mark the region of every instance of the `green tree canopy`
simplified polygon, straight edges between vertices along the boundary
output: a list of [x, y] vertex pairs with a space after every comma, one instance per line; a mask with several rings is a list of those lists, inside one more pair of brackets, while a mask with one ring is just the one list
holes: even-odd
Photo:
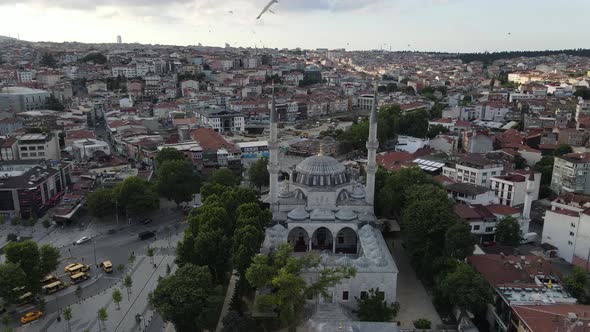
[[463, 260], [469, 256], [472, 255], [475, 248], [476, 240], [475, 236], [471, 233], [470, 228], [466, 223], [458, 222], [448, 228], [448, 229], [445, 235], [445, 252], [447, 256], [459, 260]]
[[233, 238], [234, 243], [233, 246], [233, 266], [243, 278], [247, 269], [250, 265], [254, 256], [258, 253], [265, 234], [259, 229], [252, 225], [246, 225], [239, 228], [235, 231]]
[[485, 313], [486, 308], [486, 304], [492, 302], [492, 292], [486, 280], [470, 266], [466, 264], [460, 264], [454, 271], [446, 275], [437, 285], [439, 293], [448, 304], [457, 306], [463, 310], [468, 310], [476, 314]]
[[434, 138], [440, 134], [445, 134], [449, 133], [449, 129], [441, 125], [436, 125], [432, 126], [428, 129], [427, 136], [429, 139], [433, 139]]
[[457, 222], [457, 220], [445, 190], [437, 186], [430, 184], [412, 186], [407, 193], [407, 201], [403, 209], [402, 226], [402, 231], [405, 237], [405, 243], [411, 257], [416, 265], [417, 272], [422, 275], [430, 275], [434, 267], [432, 262], [443, 255], [447, 230]]
[[46, 103], [46, 107], [48, 110], [61, 111], [65, 110], [65, 106], [55, 97], [52, 95], [51, 95], [47, 98]]
[[398, 309], [398, 304], [389, 305], [385, 300], [384, 293], [379, 290], [379, 288], [375, 289], [371, 288], [368, 293], [368, 297], [362, 298], [355, 297], [357, 304], [357, 310], [353, 311], [361, 321], [380, 322], [389, 322], [397, 315]]
[[49, 53], [45, 53], [42, 57], [40, 62], [41, 66], [44, 66], [54, 68], [57, 66], [57, 62], [53, 56], [53, 55]]
[[25, 273], [19, 264], [8, 262], [0, 265], [0, 280], [3, 280], [0, 283], [0, 298], [4, 300], [6, 306], [17, 302], [18, 296], [23, 294], [17, 294], [14, 290], [15, 288], [24, 286], [24, 283], [26, 279]]
[[420, 169], [416, 167], [410, 168], [403, 168], [399, 171], [395, 172], [388, 172], [382, 168], [379, 169], [376, 176], [376, 207], [375, 209], [378, 216], [388, 218], [394, 218], [399, 215], [406, 203], [407, 197], [407, 193], [414, 185], [427, 184], [437, 185], [434, 180]]
[[148, 183], [137, 177], [130, 177], [125, 179], [122, 183], [118, 185], [113, 189], [114, 195], [118, 202], [119, 207], [128, 209], [131, 213], [140, 213], [156, 209], [159, 205], [159, 198], [157, 193], [152, 190]]
[[561, 145], [556, 149], [554, 151], [554, 156], [562, 156], [566, 154], [572, 153], [573, 151], [572, 147], [570, 145], [564, 144], [565, 145]]
[[10, 242], [4, 247], [4, 251], [6, 259], [9, 262], [20, 265], [26, 276], [24, 279], [26, 286], [32, 293], [37, 293], [40, 289], [40, 279], [44, 276], [40, 268], [41, 260], [38, 246], [35, 241], [30, 241], [18, 242]]
[[264, 158], [260, 158], [255, 162], [251, 165], [248, 171], [249, 181], [261, 191], [263, 186], [268, 186], [270, 179], [269, 173], [267, 168], [268, 164], [268, 159]]
[[88, 208], [90, 214], [96, 217], [102, 217], [110, 214], [115, 212], [115, 208], [114, 195], [113, 190], [109, 189], [99, 189], [86, 195], [86, 199]]
[[161, 165], [162, 164], [166, 161], [180, 161], [185, 160], [184, 155], [182, 152], [176, 149], [172, 148], [164, 148], [158, 152], [156, 156], [156, 161], [157, 165]]
[[265, 294], [259, 294], [256, 300], [256, 305], [263, 311], [273, 310], [278, 311], [281, 322], [286, 325], [291, 325], [296, 322], [301, 311], [306, 297], [320, 296], [327, 296], [327, 288], [332, 287], [343, 279], [354, 277], [356, 273], [355, 268], [342, 266], [331, 268], [325, 268], [320, 271], [318, 280], [308, 285], [301, 275], [303, 270], [319, 267], [320, 261], [319, 256], [311, 254], [298, 258], [293, 256], [293, 249], [291, 245], [285, 243], [280, 245], [278, 250], [268, 255], [260, 254], [256, 255], [246, 273], [246, 277], [249, 283], [258, 289], [266, 289], [272, 292]]
[[546, 185], [550, 185], [551, 183], [552, 176], [554, 165], [554, 157], [552, 156], [545, 156], [541, 158], [541, 159], [534, 167], [535, 171], [540, 172], [541, 172], [542, 175], [541, 180], [541, 184]]
[[195, 193], [199, 192], [200, 183], [200, 179], [194, 171], [193, 167], [189, 162], [182, 160], [170, 160], [161, 163], [157, 169], [157, 189], [160, 194], [170, 200], [172, 200], [178, 205], [182, 202], [190, 201]]
[[218, 306], [221, 304], [223, 298], [221, 287], [214, 284], [209, 271], [206, 267], [188, 264], [181, 267], [173, 274], [162, 279], [158, 284], [156, 288], [149, 296], [149, 302], [156, 310], [161, 315], [164, 320], [172, 322], [178, 332], [188, 332], [201, 331], [207, 328], [214, 327], [217, 317], [216, 315]]
[[582, 86], [578, 86], [580, 87], [576, 87], [574, 94], [577, 97], [581, 97], [585, 100], [590, 100], [590, 90], [588, 87]]
[[573, 270], [572, 273], [563, 278], [564, 287], [573, 297], [577, 299], [580, 304], [590, 304], [590, 279], [586, 271], [580, 267], [576, 266]]
[[511, 216], [507, 216], [498, 222], [495, 231], [496, 241], [502, 244], [512, 246], [516, 246], [520, 244], [521, 238], [520, 227], [516, 219]]
[[214, 184], [218, 184], [229, 187], [236, 186], [240, 185], [240, 180], [230, 169], [226, 168], [220, 168], [207, 177], [206, 182]]
[[40, 263], [39, 268], [42, 275], [48, 274], [56, 270], [56, 269], [59, 264], [60, 257], [60, 253], [58, 249], [48, 244], [44, 244], [39, 248], [40, 256]]
[[103, 54], [99, 52], [95, 52], [87, 55], [80, 60], [83, 62], [92, 62], [96, 64], [105, 64], [107, 61], [107, 57]]

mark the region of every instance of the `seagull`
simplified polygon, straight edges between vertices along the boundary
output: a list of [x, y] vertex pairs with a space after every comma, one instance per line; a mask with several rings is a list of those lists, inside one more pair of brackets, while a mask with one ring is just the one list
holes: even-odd
[[265, 12], [267, 12], [274, 3], [278, 3], [278, 0], [271, 0], [264, 8], [257, 18], [255, 19], [260, 19]]
[[234, 12], [230, 10], [229, 12], [228, 10], [228, 13], [233, 15], [234, 13]]
[[269, 9], [268, 12], [272, 13], [273, 14], [277, 14], [275, 12]]

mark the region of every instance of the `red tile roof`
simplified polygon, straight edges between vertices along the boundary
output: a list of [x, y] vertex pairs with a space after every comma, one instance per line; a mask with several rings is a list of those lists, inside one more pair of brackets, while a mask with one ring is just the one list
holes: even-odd
[[515, 214], [520, 213], [520, 210], [510, 206], [497, 204], [486, 205], [485, 207], [488, 211], [495, 215], [502, 215], [506, 216]]
[[[559, 274], [557, 270], [548, 262], [541, 257], [533, 255], [524, 256], [524, 261], [529, 263], [524, 265], [520, 256], [511, 256], [493, 255], [490, 254], [486, 255], [474, 255], [467, 258], [469, 263], [494, 287], [505, 284], [535, 284], [531, 276], [536, 274], [555, 275]], [[521, 262], [522, 269], [515, 268], [514, 263]]]
[[219, 134], [210, 128], [199, 128], [191, 130], [191, 137], [202, 147], [204, 151], [215, 151], [221, 148], [224, 148], [233, 153], [238, 153], [241, 151], [234, 144], [226, 140]]
[[402, 151], [395, 151], [393, 152], [388, 152], [384, 154], [377, 155], [377, 163], [382, 166], [388, 170], [393, 170], [398, 169], [402, 164], [410, 162], [414, 159], [413, 155], [408, 152]]
[[76, 131], [70, 131], [66, 132], [66, 139], [70, 140], [87, 139], [92, 138], [92, 139], [96, 138], [96, 136], [94, 132], [85, 130], [80, 130]]
[[[552, 332], [559, 331], [580, 332], [587, 331], [590, 323], [590, 318], [587, 313], [590, 313], [590, 306], [586, 305], [570, 304], [556, 304], [554, 305], [532, 306], [513, 306], [513, 310], [523, 323], [527, 326], [529, 331], [540, 332]], [[571, 322], [567, 315], [574, 312], [582, 324], [578, 326]]]

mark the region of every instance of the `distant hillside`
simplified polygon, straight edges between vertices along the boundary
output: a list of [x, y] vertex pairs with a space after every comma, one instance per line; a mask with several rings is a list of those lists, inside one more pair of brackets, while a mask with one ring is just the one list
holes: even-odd
[[0, 41], [4, 41], [15, 40], [15, 38], [3, 36], [0, 35]]
[[590, 49], [572, 49], [568, 50], [557, 50], [535, 51], [509, 51], [491, 53], [487, 52], [481, 53], [471, 53], [457, 54], [456, 57], [460, 59], [465, 63], [468, 63], [474, 61], [479, 61], [490, 64], [497, 60], [504, 59], [509, 59], [521, 57], [534, 57], [555, 55], [562, 54], [577, 56], [590, 57]]

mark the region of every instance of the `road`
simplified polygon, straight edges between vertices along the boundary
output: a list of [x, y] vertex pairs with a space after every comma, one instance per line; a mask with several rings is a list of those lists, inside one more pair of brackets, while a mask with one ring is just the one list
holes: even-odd
[[[119, 264], [128, 265], [129, 256], [133, 253], [138, 256], [147, 254], [148, 245], [157, 239], [164, 240], [168, 238], [168, 234], [183, 234], [186, 224], [181, 221], [185, 218], [178, 210], [163, 217], [154, 217], [152, 223], [145, 225], [120, 226], [114, 234], [106, 234], [106, 230], [93, 237], [91, 241], [78, 245], [71, 244], [60, 247], [62, 260], [54, 274], [67, 284], [71, 283], [68, 275], [64, 273], [64, 267], [69, 264], [75, 262], [91, 265], [90, 273], [92, 278], [79, 284], [83, 289], [81, 299], [89, 298], [106, 291], [119, 281], [128, 271], [121, 273], [115, 270]], [[47, 317], [55, 314], [58, 310], [78, 302], [75, 292], [76, 285], [70, 285], [69, 287], [54, 294], [46, 296], [46, 307], [44, 311]], [[36, 307], [33, 304], [19, 307], [11, 314], [15, 328], [19, 317], [28, 311], [32, 310]], [[106, 274], [96, 265], [105, 260], [111, 260], [114, 268], [112, 273]], [[156, 237], [143, 241], [139, 240], [138, 234], [148, 230], [156, 232]], [[160, 250], [160, 254], [174, 255], [174, 249]], [[159, 325], [156, 318], [152, 325]], [[79, 236], [85, 235], [81, 229]], [[162, 326], [161, 318], [159, 322]]]

